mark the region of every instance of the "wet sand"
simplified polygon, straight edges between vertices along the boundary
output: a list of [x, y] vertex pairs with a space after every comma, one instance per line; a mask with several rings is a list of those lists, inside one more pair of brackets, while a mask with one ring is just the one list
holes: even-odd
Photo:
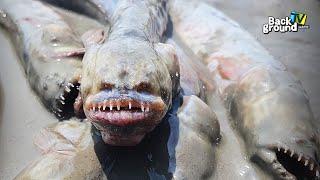
[[[319, 82], [320, 76], [319, 67], [320, 69], [320, 53], [318, 50], [320, 46], [320, 22], [318, 19], [320, 12], [320, 2], [315, 0], [305, 1], [287, 0], [279, 2], [275, 0], [268, 1], [248, 0], [235, 1], [229, 0], [210, 0], [217, 7], [241, 24], [244, 28], [254, 35], [262, 45], [268, 49], [272, 55], [285, 64], [292, 73], [293, 73], [300, 79], [310, 98], [311, 106], [316, 118], [320, 118], [320, 100], [319, 96], [320, 88]], [[1, 28], [0, 35], [0, 52], [1, 56], [0, 65], [0, 179], [11, 179], [29, 162], [34, 159], [39, 155], [32, 142], [32, 138], [41, 128], [50, 123], [58, 121], [51, 114], [47, 112], [38, 99], [30, 89], [22, 68], [7, 36]], [[267, 16], [271, 15], [277, 17], [281, 17], [288, 16], [291, 10], [304, 11], [308, 14], [308, 23], [312, 29], [297, 33], [271, 33], [265, 36], [262, 32], [262, 24], [267, 23]]]
[[32, 142], [34, 134], [47, 124], [57, 121], [42, 105], [30, 88], [24, 74], [22, 66], [19, 64], [17, 56], [6, 33], [1, 29], [0, 38], [1, 45], [0, 52], [1, 56], [0, 65], [0, 179], [4, 180], [11, 179], [24, 167], [32, 160], [34, 160], [39, 154]]

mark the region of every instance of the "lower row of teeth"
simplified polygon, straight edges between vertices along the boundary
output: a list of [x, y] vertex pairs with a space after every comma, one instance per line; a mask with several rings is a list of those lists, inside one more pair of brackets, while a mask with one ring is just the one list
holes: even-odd
[[[125, 108], [123, 107], [121, 107], [120, 103], [104, 102], [104, 103], [91, 107], [91, 110], [97, 111], [97, 110], [99, 111], [106, 110], [108, 107], [111, 112], [115, 106], [116, 110], [120, 111], [122, 109], [120, 108]], [[140, 107], [142, 112], [149, 112], [150, 110], [150, 105], [148, 104], [141, 103]], [[132, 104], [130, 101], [128, 104], [128, 109], [131, 110], [132, 108]], [[116, 103], [116, 107], [115, 105]]]
[[[302, 162], [302, 158], [303, 156], [301, 152], [298, 156], [297, 161], [300, 162], [300, 161], [305, 165], [303, 166], [307, 166], [309, 165], [310, 170], [313, 171], [314, 169], [314, 164], [311, 160], [310, 162], [309, 159], [304, 158], [304, 162]], [[292, 149], [290, 153], [290, 149], [287, 148], [282, 148], [278, 146], [277, 149], [279, 152], [283, 149], [283, 151], [286, 155], [288, 153], [290, 156], [291, 157], [296, 154]], [[319, 171], [320, 170], [316, 169], [316, 176], [319, 177], [320, 175]]]

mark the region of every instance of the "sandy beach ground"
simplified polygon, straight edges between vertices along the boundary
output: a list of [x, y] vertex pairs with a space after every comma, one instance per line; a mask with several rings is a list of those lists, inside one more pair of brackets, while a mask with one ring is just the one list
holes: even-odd
[[[250, 32], [265, 47], [269, 50], [271, 54], [284, 63], [293, 74], [300, 79], [310, 98], [311, 106], [316, 118], [319, 119], [320, 115], [320, 100], [319, 96], [320, 88], [320, 58], [320, 23], [319, 19], [320, 15], [320, 2], [315, 0], [304, 1], [292, 0], [287, 0], [279, 1], [273, 0], [267, 1], [251, 0], [241, 0], [237, 1], [229, 0], [211, 0], [209, 1], [232, 18], [240, 23], [242, 27]], [[41, 128], [50, 123], [56, 122], [56, 120], [51, 114], [46, 111], [37, 98], [30, 89], [22, 68], [19, 63], [17, 57], [9, 39], [3, 29], [0, 29], [0, 134], [0, 179], [12, 179], [27, 163], [36, 158], [39, 154], [34, 147], [32, 140], [33, 137]], [[289, 16], [292, 10], [304, 12], [308, 14], [307, 24], [310, 25], [310, 29], [296, 33], [271, 33], [267, 35], [262, 33], [262, 25], [267, 22], [268, 16], [281, 17]]]

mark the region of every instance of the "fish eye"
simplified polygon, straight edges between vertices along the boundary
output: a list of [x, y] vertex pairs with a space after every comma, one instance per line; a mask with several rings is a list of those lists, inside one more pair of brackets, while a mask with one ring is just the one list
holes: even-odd
[[108, 91], [111, 91], [114, 87], [114, 85], [110, 83], [102, 83], [101, 85], [102, 87], [100, 88]]
[[134, 89], [138, 92], [141, 93], [152, 93], [153, 91], [152, 85], [150, 83], [144, 82], [139, 83], [137, 86], [136, 85]]

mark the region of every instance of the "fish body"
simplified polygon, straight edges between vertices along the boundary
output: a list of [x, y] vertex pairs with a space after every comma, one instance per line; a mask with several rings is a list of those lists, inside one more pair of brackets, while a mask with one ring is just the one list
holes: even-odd
[[14, 178], [18, 180], [63, 179], [68, 179], [72, 180], [81, 179], [121, 179], [127, 177], [133, 179], [141, 179], [149, 177], [164, 179], [213, 179], [215, 171], [215, 153], [217, 144], [220, 138], [220, 130], [216, 115], [202, 100], [195, 96], [184, 96], [182, 100], [182, 105], [175, 103], [165, 121], [161, 126], [157, 127], [156, 131], [141, 144], [136, 147], [127, 149], [109, 146], [103, 142], [97, 142], [101, 134], [93, 127], [89, 121], [80, 122], [74, 119], [66, 121], [55, 123], [43, 129], [35, 137], [34, 142], [41, 152], [41, 156], [32, 162]]
[[[200, 64], [201, 68], [196, 72], [192, 69], [196, 67], [200, 67], [198, 62], [198, 66], [193, 63], [191, 58], [189, 58], [179, 45], [172, 39], [168, 36], [164, 37], [160, 37], [160, 39], [164, 39], [166, 44], [171, 44], [176, 51], [177, 49], [177, 53], [179, 64], [180, 74], [176, 74], [176, 76], [180, 76], [180, 85], [182, 90], [183, 88], [184, 95], [195, 95], [199, 97], [204, 100], [204, 96], [205, 86], [212, 86], [208, 84], [208, 79], [204, 80], [200, 78], [198, 72], [204, 72], [202, 75], [204, 78], [208, 72], [206, 68], [201, 65]], [[116, 6], [117, 6], [118, 1], [98, 0], [99, 1], [93, 0], [87, 1], [80, 3], [77, 1], [50, 1], [46, 0], [44, 1], [53, 5], [66, 8], [69, 10], [76, 11], [82, 14], [88, 15], [95, 18], [99, 20], [99, 22], [103, 24], [108, 23], [112, 20], [112, 16]], [[163, 16], [165, 14], [165, 10], [161, 10], [160, 12]], [[81, 22], [76, 25], [71, 27], [76, 27], [81, 26]], [[101, 16], [105, 18], [99, 18], [96, 16]], [[99, 6], [99, 10], [95, 9]], [[89, 33], [89, 37], [93, 35]], [[164, 30], [159, 30], [163, 33]], [[165, 22], [161, 23], [165, 25]], [[161, 24], [160, 22], [156, 24]], [[96, 29], [95, 27], [91, 29]], [[105, 29], [105, 34], [107, 31]], [[151, 37], [150, 35], [147, 36]], [[90, 11], [90, 13], [87, 12]]]
[[16, 49], [30, 85], [39, 97], [45, 106], [56, 114], [61, 119], [70, 117], [73, 113], [73, 102], [68, 99], [75, 99], [78, 93], [78, 83], [81, 71], [81, 57], [77, 56], [83, 52], [83, 46], [80, 39], [62, 17], [51, 8], [38, 1], [25, 1], [21, 0], [13, 1], [5, 0], [0, 2], [1, 15], [0, 22], [3, 27], [9, 32]]
[[41, 131], [35, 138], [35, 143], [40, 150], [42, 154], [41, 156], [32, 162], [15, 177], [16, 180], [29, 180], [54, 179], [103, 179], [104, 175], [94, 149], [94, 142], [91, 136], [91, 124], [88, 122], [80, 122], [76, 120], [71, 120], [53, 124], [41, 130]]
[[[119, 112], [126, 105], [128, 109], [131, 101], [131, 108], [143, 108], [151, 110], [161, 108], [161, 100], [164, 107], [156, 117], [149, 119], [158, 121], [149, 124], [134, 124], [130, 127], [132, 122], [126, 122], [129, 118], [120, 118], [120, 122], [113, 122], [105, 124], [99, 120], [94, 122], [94, 117], [90, 120], [100, 129], [104, 141], [111, 144], [120, 145], [132, 145], [140, 142], [144, 134], [136, 139], [131, 136], [128, 140], [125, 136], [132, 135], [129, 128], [144, 127], [148, 127], [146, 132], [150, 132], [160, 122], [171, 107], [172, 100], [179, 92], [179, 66], [177, 58], [174, 46], [161, 43], [163, 39], [162, 35], [166, 27], [165, 7], [162, 2], [155, 6], [151, 5], [151, 13], [148, 8], [140, 10], [140, 6], [134, 8], [127, 16], [133, 12], [139, 14], [142, 20], [141, 24], [132, 24], [133, 20], [126, 17], [122, 20], [118, 20], [120, 12], [128, 9], [127, 2], [119, 5], [119, 10], [115, 11], [114, 19], [111, 30], [103, 44], [86, 44], [88, 49], [85, 56], [83, 72], [81, 80], [81, 95], [86, 103], [87, 93], [90, 88], [88, 95], [93, 95], [94, 102], [110, 102]], [[170, 171], [176, 179], [206, 177], [212, 177], [214, 170], [214, 146], [219, 138], [219, 127], [215, 116], [201, 100], [193, 96], [184, 98], [184, 103], [181, 107], [178, 114], [179, 124], [178, 129], [173, 124], [177, 124], [177, 120], [171, 120], [171, 129], [179, 133], [170, 135]], [[72, 121], [62, 123], [54, 127], [47, 128], [40, 137], [36, 139], [36, 143], [43, 152], [43, 156], [29, 166], [18, 175], [17, 179], [70, 178], [78, 179], [85, 178], [92, 179], [101, 177], [98, 164], [93, 155], [92, 147], [93, 143], [88, 137], [89, 124], [82, 125]], [[183, 84], [187, 94], [195, 94], [200, 96], [203, 92], [195, 74], [193, 81]], [[90, 168], [82, 169], [83, 157], [92, 157]], [[81, 136], [77, 135], [78, 139], [75, 144], [73, 132], [76, 131], [87, 132]], [[134, 70], [123, 73], [123, 67], [129, 66]], [[97, 50], [102, 53], [97, 55], [98, 60], [91, 57]], [[92, 73], [93, 70], [99, 72], [93, 76], [87, 76], [87, 72]], [[117, 73], [116, 69], [105, 69], [119, 66], [121, 71]], [[103, 109], [105, 104], [98, 104], [95, 108]], [[124, 137], [110, 137], [110, 132]], [[190, 161], [186, 161], [185, 152], [191, 157]], [[111, 55], [104, 56], [100, 54], [111, 51]], [[77, 144], [86, 142], [85, 149]], [[198, 165], [204, 160], [206, 162], [202, 167]], [[129, 125], [122, 127], [122, 123], [129, 123]], [[150, 19], [142, 18], [149, 15]], [[197, 140], [197, 134], [202, 136]], [[177, 142], [176, 134], [180, 137]], [[195, 116], [188, 116], [191, 112]], [[191, 171], [191, 167], [198, 167]], [[192, 150], [197, 147], [197, 152]], [[41, 166], [44, 162], [47, 166]], [[46, 164], [51, 161], [53, 164]], [[115, 52], [122, 56], [117, 56]], [[130, 62], [125, 60], [130, 58]], [[87, 127], [82, 130], [82, 126]], [[123, 112], [119, 113], [121, 117]], [[175, 151], [171, 150], [177, 147]], [[93, 84], [92, 86], [85, 83]], [[128, 50], [129, 54], [124, 50]]]
[[202, 100], [192, 94], [191, 96], [183, 96], [183, 103], [179, 108], [177, 114], [177, 118], [169, 118], [170, 130], [170, 135], [168, 140], [169, 166], [169, 170], [173, 175], [173, 179], [213, 179], [216, 172], [216, 149], [218, 146], [221, 137], [220, 132], [220, 126], [216, 114]]
[[[319, 123], [315, 120], [311, 111], [308, 98], [300, 82], [292, 76], [280, 62], [276, 60], [250, 35], [241, 28], [238, 24], [216, 9], [206, 4], [193, 1], [187, 3], [177, 0], [170, 3], [170, 13], [173, 23], [174, 33], [181, 41], [185, 45], [191, 49], [195, 55], [199, 57], [209, 69], [216, 82], [218, 93], [229, 113], [230, 123], [241, 135], [245, 143], [245, 149], [251, 160], [260, 166], [263, 170], [268, 172], [276, 178], [286, 179], [305, 178], [319, 178], [319, 127]], [[206, 94], [209, 98], [214, 94]], [[295, 172], [303, 172], [298, 174]]]
[[84, 104], [84, 111], [87, 118], [102, 132], [105, 143], [116, 145], [135, 145], [141, 141], [145, 134], [153, 130], [159, 124], [171, 105], [172, 99], [179, 91], [179, 67], [174, 48], [169, 45], [160, 42], [166, 29], [167, 22], [166, 1], [119, 1], [116, 7], [110, 23], [110, 29], [104, 42], [89, 45], [83, 60], [83, 68], [81, 82], [81, 94]]
[[80, 14], [85, 14], [85, 15], [97, 20], [104, 25], [108, 25], [109, 22], [114, 10], [116, 6], [117, 0], [65, 0], [41, 0], [41, 1], [60, 7], [70, 10], [71, 10]]

